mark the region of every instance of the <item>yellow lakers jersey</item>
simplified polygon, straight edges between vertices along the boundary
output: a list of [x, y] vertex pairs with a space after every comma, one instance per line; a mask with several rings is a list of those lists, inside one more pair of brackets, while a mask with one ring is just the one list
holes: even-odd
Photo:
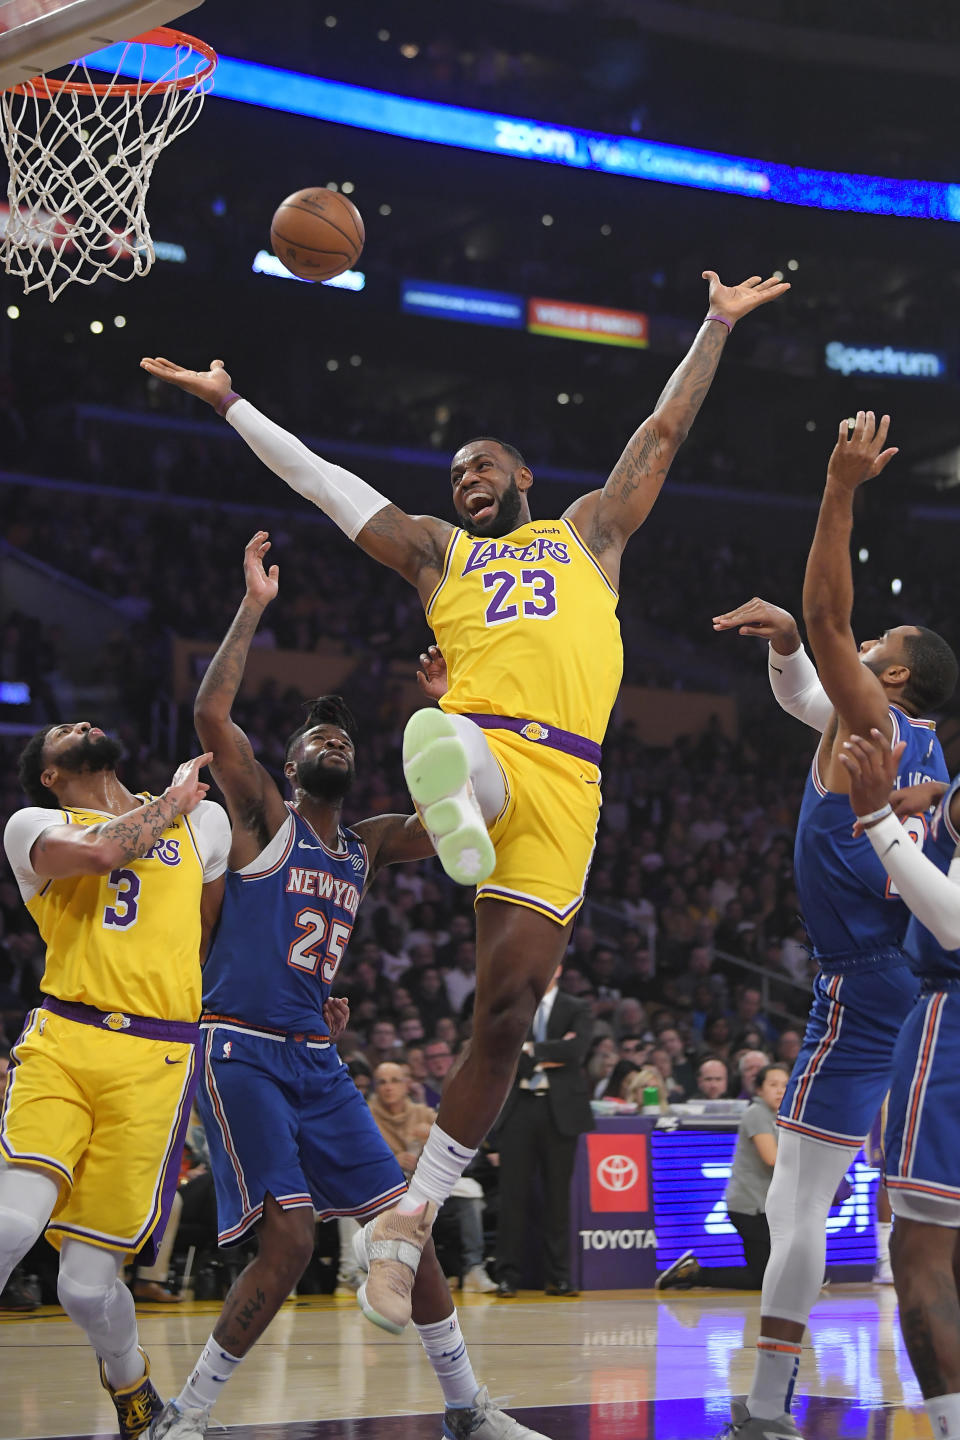
[[530, 521], [502, 538], [479, 538], [455, 529], [448, 546], [441, 580], [426, 606], [426, 614], [448, 666], [449, 687], [440, 707], [454, 713], [486, 713], [536, 720], [601, 743], [622, 677], [623, 652], [616, 607], [619, 596], [569, 520]]
[[[201, 1010], [200, 907], [203, 867], [195, 832], [188, 817], [181, 815], [166, 829], [147, 855], [105, 875], [80, 875], [49, 880], [26, 903], [46, 945], [46, 964], [41, 986], [44, 993], [65, 1001], [84, 1003], [104, 1011], [119, 1011], [163, 1020], [196, 1021]], [[63, 809], [64, 823], [87, 826], [100, 825], [108, 818], [103, 812]]]

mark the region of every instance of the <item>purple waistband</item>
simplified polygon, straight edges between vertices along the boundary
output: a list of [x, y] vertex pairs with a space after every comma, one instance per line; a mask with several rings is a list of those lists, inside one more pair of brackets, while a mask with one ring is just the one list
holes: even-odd
[[532, 743], [542, 744], [591, 763], [600, 768], [602, 754], [601, 746], [585, 737], [551, 726], [545, 726], [539, 722], [498, 715], [470, 714], [465, 717], [485, 729], [506, 729], [518, 734]]
[[45, 996], [43, 1000], [42, 1008], [72, 1021], [120, 1034], [172, 1043], [198, 1044], [199, 1030], [197, 1023], [169, 1021], [137, 1016], [118, 1011], [106, 1012], [78, 1002], [66, 1002], [54, 997]]

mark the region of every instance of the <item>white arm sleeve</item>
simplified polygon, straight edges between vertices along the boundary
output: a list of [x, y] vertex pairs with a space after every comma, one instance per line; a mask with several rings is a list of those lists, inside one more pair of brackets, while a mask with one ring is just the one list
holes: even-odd
[[834, 708], [820, 681], [815, 667], [801, 644], [798, 650], [787, 656], [780, 655], [770, 646], [768, 656], [768, 673], [772, 690], [777, 702], [785, 712], [807, 724], [822, 734], [829, 724]]
[[955, 856], [947, 877], [922, 852], [922, 848], [911, 840], [896, 817], [892, 815], [869, 828], [866, 832], [873, 847], [904, 901], [915, 917], [930, 931], [945, 950], [960, 949], [960, 867]]
[[352, 541], [372, 517], [391, 502], [354, 474], [317, 456], [295, 437], [270, 420], [244, 399], [238, 399], [227, 410], [226, 419], [263, 463], [287, 483], [290, 487], [323, 510]]

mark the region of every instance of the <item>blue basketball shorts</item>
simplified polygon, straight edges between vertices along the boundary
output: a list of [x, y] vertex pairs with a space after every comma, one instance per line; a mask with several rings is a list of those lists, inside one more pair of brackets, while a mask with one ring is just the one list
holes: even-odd
[[894, 1050], [901, 1027], [912, 1008], [920, 985], [904, 958], [904, 963], [879, 969], [852, 969], [839, 975], [819, 972], [814, 983], [814, 998], [804, 1038], [780, 1108], [778, 1124], [785, 1129], [831, 1144], [861, 1147], [880, 1110], [891, 1083]]
[[960, 1049], [960, 988], [955, 980], [942, 989], [924, 988], [905, 1023], [896, 1050], [888, 1111], [886, 1145], [886, 1173], [891, 1205], [896, 1216], [960, 1229], [960, 1137], [956, 1128], [960, 1107], [960, 1069], [956, 1060]]
[[407, 1187], [394, 1155], [380, 1133], [365, 1102], [333, 1046], [271, 1035], [214, 1023], [204, 1027], [202, 1076], [197, 1098], [207, 1138], [217, 1198], [219, 1246], [236, 1245], [259, 1220], [268, 1194], [284, 1209], [312, 1207], [320, 1220], [347, 1215], [362, 1221], [398, 1201]]

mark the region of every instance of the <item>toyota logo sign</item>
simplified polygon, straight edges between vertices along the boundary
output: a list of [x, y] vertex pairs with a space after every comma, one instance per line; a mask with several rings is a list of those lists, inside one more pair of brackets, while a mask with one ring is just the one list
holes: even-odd
[[634, 1160], [627, 1156], [619, 1154], [604, 1156], [597, 1165], [596, 1177], [600, 1185], [607, 1191], [618, 1192], [631, 1189], [638, 1182], [639, 1170]]

